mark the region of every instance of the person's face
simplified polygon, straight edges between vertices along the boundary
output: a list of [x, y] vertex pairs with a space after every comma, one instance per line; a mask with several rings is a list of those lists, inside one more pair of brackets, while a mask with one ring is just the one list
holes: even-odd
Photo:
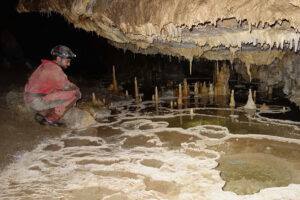
[[59, 57], [57, 57], [57, 62], [63, 69], [67, 69], [70, 65], [71, 61], [71, 59], [67, 59]]

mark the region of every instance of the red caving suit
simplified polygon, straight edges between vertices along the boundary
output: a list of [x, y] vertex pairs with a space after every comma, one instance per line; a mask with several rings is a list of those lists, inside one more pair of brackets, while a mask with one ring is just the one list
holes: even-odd
[[[29, 105], [37, 99], [45, 105], [50, 105], [48, 106], [41, 106], [36, 109], [30, 106], [34, 110], [39, 111], [46, 110], [50, 110], [45, 116], [46, 119], [54, 123], [58, 122], [60, 119], [69, 108], [74, 105], [79, 98], [81, 98], [81, 94], [78, 88], [72, 83], [68, 79], [66, 75], [61, 68], [61, 67], [54, 62], [49, 60], [42, 60], [41, 64], [33, 73], [28, 80], [27, 84], [25, 86], [24, 96], [25, 102]], [[70, 87], [75, 88], [77, 89], [70, 89]]]

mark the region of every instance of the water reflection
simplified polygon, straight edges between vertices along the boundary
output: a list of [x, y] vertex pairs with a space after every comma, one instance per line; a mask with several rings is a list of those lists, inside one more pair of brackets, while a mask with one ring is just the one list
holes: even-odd
[[221, 177], [227, 182], [223, 189], [227, 191], [233, 191], [238, 194], [252, 194], [260, 191], [261, 189], [269, 187], [280, 187], [289, 185], [291, 183], [300, 184], [300, 159], [299, 161], [300, 153], [300, 145], [264, 139], [259, 140], [257, 139], [245, 138], [233, 139], [226, 140], [222, 145], [211, 146], [210, 148], [224, 153], [219, 161], [219, 166], [215, 169], [221, 171]]
[[151, 120], [156, 121], [165, 121], [169, 123], [169, 127], [180, 127], [185, 129], [201, 125], [218, 125], [222, 126], [227, 127], [232, 134], [256, 134], [277, 136], [289, 138], [293, 138], [300, 139], [300, 131], [294, 127], [290, 126], [284, 126], [276, 125], [272, 124], [260, 123], [256, 121], [252, 121], [250, 117], [248, 120], [248, 118], [237, 115], [237, 117], [233, 116], [232, 118], [228, 117], [221, 117], [226, 116], [232, 115], [232, 111], [228, 110], [216, 110], [215, 112], [219, 116], [205, 116], [195, 115], [192, 121], [189, 115], [182, 115], [174, 117], [166, 118], [155, 118]]

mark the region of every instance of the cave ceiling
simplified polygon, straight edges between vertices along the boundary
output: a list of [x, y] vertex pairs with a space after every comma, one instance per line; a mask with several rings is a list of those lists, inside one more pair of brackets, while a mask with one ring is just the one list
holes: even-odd
[[182, 0], [67, 0], [20, 0], [17, 7], [18, 12], [58, 13], [64, 16], [66, 20], [78, 28], [94, 32], [98, 35], [107, 38], [111, 44], [118, 48], [131, 51], [135, 53], [152, 54], [162, 54], [187, 58], [190, 62], [195, 58], [204, 58], [212, 60], [232, 60], [238, 58], [248, 65], [254, 64], [259, 65], [268, 65], [276, 58], [281, 59], [287, 52], [298, 51], [300, 23], [300, 0]]

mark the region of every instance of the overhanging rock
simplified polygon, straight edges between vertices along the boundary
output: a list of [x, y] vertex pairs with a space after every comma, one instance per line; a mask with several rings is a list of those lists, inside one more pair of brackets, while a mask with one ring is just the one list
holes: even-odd
[[[87, 31], [92, 31], [103, 37], [109, 39], [114, 46], [140, 53], [151, 54], [158, 53], [186, 58], [191, 61], [194, 57], [204, 57], [211, 59], [207, 52], [216, 52], [225, 48], [229, 50], [231, 59], [238, 52], [249, 46], [256, 51], [273, 49], [298, 51], [300, 19], [300, 0], [226, 0], [222, 1], [216, 0], [143, 0], [139, 1], [127, 0], [20, 0], [17, 8], [18, 12], [54, 12], [62, 15], [76, 27], [81, 28]], [[277, 50], [271, 57], [283, 56]], [[269, 64], [271, 59], [265, 59], [266, 63], [259, 64]], [[258, 61], [247, 61], [253, 63]]]

